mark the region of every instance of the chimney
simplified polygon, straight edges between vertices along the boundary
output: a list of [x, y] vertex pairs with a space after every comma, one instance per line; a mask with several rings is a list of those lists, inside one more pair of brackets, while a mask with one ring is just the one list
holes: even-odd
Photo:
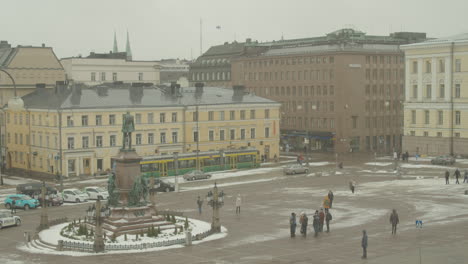
[[241, 85], [236, 85], [234, 86], [233, 87], [234, 95], [236, 96], [240, 96], [244, 95], [245, 91], [245, 86]]
[[195, 92], [197, 94], [201, 94], [203, 93], [204, 83], [202, 83], [198, 82], [200, 83], [195, 83], [195, 89], [196, 87]]
[[35, 87], [36, 85], [36, 89], [43, 89], [47, 86], [46, 85], [45, 83], [36, 83]]
[[42, 43], [41, 47], [44, 48], [45, 48], [45, 43]]
[[11, 46], [8, 42], [8, 41], [3, 40], [1, 41], [0, 42], [0, 48], [11, 48]]
[[246, 43], [251, 43], [252, 38], [251, 40], [251, 38], [247, 38], [246, 41]]

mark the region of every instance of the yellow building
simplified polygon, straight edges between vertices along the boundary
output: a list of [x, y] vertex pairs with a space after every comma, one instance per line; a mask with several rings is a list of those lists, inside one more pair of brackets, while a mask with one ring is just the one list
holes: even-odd
[[132, 141], [138, 155], [146, 156], [196, 152], [196, 139], [199, 133], [199, 150], [204, 151], [255, 147], [262, 155], [267, 154], [271, 158], [279, 154], [279, 103], [244, 92], [243, 87], [228, 89], [208, 87], [186, 88], [168, 87], [164, 88], [123, 86], [110, 88], [104, 86], [84, 89], [77, 86], [72, 88], [58, 87], [53, 90], [40, 89], [23, 97], [25, 110], [5, 109], [6, 123], [7, 167], [51, 174], [61, 173], [66, 176], [83, 175], [90, 175], [111, 169], [111, 158], [116, 156], [122, 145], [122, 115], [128, 111], [134, 116], [136, 130], [132, 135]]
[[404, 109], [404, 127], [403, 150], [415, 153], [431, 155], [446, 154], [468, 154], [468, 33], [445, 38], [437, 39], [415, 44], [405, 45], [401, 47], [405, 52], [406, 62], [406, 89]]

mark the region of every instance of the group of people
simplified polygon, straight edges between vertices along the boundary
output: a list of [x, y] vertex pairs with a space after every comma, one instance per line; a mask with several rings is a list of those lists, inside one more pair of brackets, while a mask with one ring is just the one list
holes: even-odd
[[[326, 224], [326, 228], [327, 228], [326, 232], [330, 232], [330, 221], [332, 220], [332, 216], [329, 210], [332, 208], [334, 196], [333, 192], [330, 190], [323, 202], [323, 206], [320, 210], [316, 210], [313, 216], [314, 237], [317, 237], [319, 233], [323, 231], [324, 224]], [[307, 237], [308, 218], [305, 212], [301, 212], [299, 217], [300, 231], [303, 237]], [[292, 212], [289, 220], [290, 228], [290, 233], [291, 237], [295, 237], [297, 223], [296, 220], [296, 213]]]
[[[458, 168], [457, 168], [453, 174], [456, 180], [455, 184], [460, 184], [459, 179], [461, 176], [461, 174]], [[450, 173], [447, 169], [445, 173], [445, 178], [446, 184], [449, 184]], [[468, 171], [466, 168], [464, 174], [464, 179], [463, 183], [468, 183]]]
[[409, 155], [408, 151], [404, 152], [406, 153], [396, 152], [396, 150], [393, 154], [394, 161], [395, 160], [400, 160], [400, 156], [402, 161], [408, 161]]

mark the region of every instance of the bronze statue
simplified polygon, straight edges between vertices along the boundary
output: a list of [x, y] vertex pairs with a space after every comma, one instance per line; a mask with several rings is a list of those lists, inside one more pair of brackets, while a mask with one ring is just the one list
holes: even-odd
[[123, 115], [122, 131], [123, 133], [123, 145], [122, 149], [124, 150], [126, 149], [131, 150], [132, 144], [132, 138], [131, 134], [135, 131], [134, 118], [128, 111], [127, 113]]

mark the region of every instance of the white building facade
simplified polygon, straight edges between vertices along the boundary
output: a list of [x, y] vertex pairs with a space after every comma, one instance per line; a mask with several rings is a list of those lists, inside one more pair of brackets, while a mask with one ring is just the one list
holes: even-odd
[[74, 57], [70, 58], [65, 58], [60, 60], [67, 75], [67, 80], [72, 80], [76, 83], [83, 83], [87, 85], [95, 85], [112, 82], [135, 83], [145, 83], [160, 84], [160, 66], [158, 62], [154, 61], [131, 61], [121, 58], [85, 58]]

